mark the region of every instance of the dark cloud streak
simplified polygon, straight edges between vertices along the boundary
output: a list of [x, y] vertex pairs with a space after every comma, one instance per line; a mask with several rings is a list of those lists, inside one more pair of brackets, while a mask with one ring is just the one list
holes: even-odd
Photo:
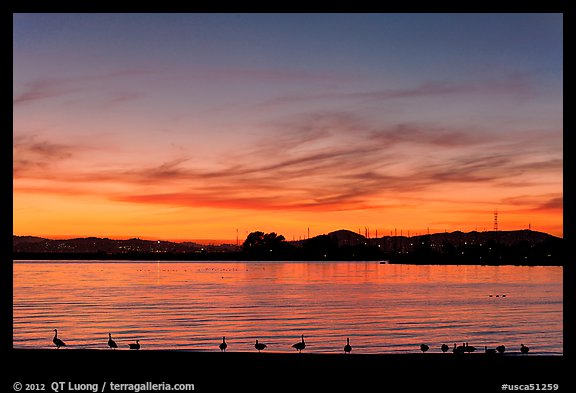
[[[217, 165], [217, 169], [203, 167], [191, 157], [183, 156], [150, 167], [99, 171], [70, 171], [63, 173], [51, 170], [46, 161], [69, 159], [75, 150], [74, 146], [45, 143], [34, 138], [22, 138], [15, 140], [15, 166], [21, 169], [19, 176], [31, 178], [35, 177], [84, 187], [88, 183], [113, 183], [125, 186], [127, 190], [106, 196], [117, 201], [185, 206], [257, 209], [267, 210], [292, 209], [325, 211], [356, 209], [383, 206], [402, 195], [426, 192], [439, 186], [468, 184], [492, 186], [515, 181], [525, 173], [547, 173], [561, 169], [562, 160], [557, 158], [546, 160], [534, 155], [534, 149], [510, 150], [510, 144], [503, 144], [491, 150], [484, 149], [484, 145], [491, 142], [491, 137], [485, 133], [472, 134], [456, 129], [429, 127], [406, 123], [383, 127], [370, 126], [353, 115], [342, 112], [322, 112], [306, 115], [287, 123], [274, 125], [279, 128], [273, 135], [259, 141], [249, 150], [231, 152], [210, 163]], [[414, 146], [423, 151], [428, 151], [433, 160], [424, 157], [413, 157]]]
[[480, 94], [513, 96], [519, 98], [529, 98], [535, 93], [527, 75], [514, 74], [505, 76], [499, 79], [483, 81], [478, 83], [443, 81], [430, 81], [408, 88], [385, 88], [367, 91], [345, 92], [334, 92], [315, 94], [286, 95], [274, 98], [262, 103], [263, 107], [289, 104], [299, 102], [304, 102], [328, 100], [363, 101], [383, 101], [408, 98], [420, 98], [444, 96], [471, 95], [476, 95]]

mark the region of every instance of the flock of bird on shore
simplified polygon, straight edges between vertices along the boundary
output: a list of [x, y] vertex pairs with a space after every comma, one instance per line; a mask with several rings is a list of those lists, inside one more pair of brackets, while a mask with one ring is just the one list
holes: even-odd
[[[476, 348], [470, 345], [466, 342], [458, 346], [455, 342], [452, 351], [455, 354], [459, 354], [475, 352]], [[500, 345], [495, 348], [484, 347], [485, 353], [491, 355], [502, 354], [506, 351], [506, 347], [504, 345]], [[306, 347], [303, 333], [300, 341], [292, 345], [292, 348], [295, 348], [300, 354]], [[58, 337], [58, 330], [54, 329], [55, 334], [53, 340], [53, 342], [57, 349], [58, 349], [67, 345]], [[256, 340], [254, 347], [259, 353], [267, 347], [267, 345]], [[118, 347], [117, 343], [112, 339], [111, 332], [109, 334], [108, 346], [112, 349], [117, 349]], [[219, 349], [223, 352], [225, 352], [228, 346], [226, 342], [226, 337], [222, 336], [222, 341], [219, 345]], [[349, 337], [347, 339], [347, 343], [344, 347], [344, 354], [350, 354], [352, 350]], [[135, 343], [128, 344], [129, 349], [139, 350], [140, 348], [139, 340], [135, 340]], [[528, 354], [530, 348], [521, 343], [520, 351], [523, 355]], [[423, 353], [427, 352], [430, 348], [427, 344], [421, 344], [420, 349]], [[442, 344], [440, 348], [443, 353], [447, 353], [450, 347], [446, 344]]]

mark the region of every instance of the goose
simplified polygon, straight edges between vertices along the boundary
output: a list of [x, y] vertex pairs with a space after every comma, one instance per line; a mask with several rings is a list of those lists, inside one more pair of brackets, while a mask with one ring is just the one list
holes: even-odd
[[469, 353], [472, 352], [473, 352], [477, 349], [473, 346], [469, 346], [467, 342], [465, 344], [465, 348], [464, 350]]
[[350, 353], [352, 349], [351, 345], [350, 344], [349, 338], [347, 338], [347, 343], [344, 347], [344, 352], [346, 353]]
[[222, 342], [219, 346], [219, 347], [222, 352], [226, 352], [225, 351], [227, 347], [227, 343], [225, 341], [225, 336], [223, 336], [222, 341]]
[[259, 352], [267, 347], [266, 344], [259, 343], [258, 339], [257, 341], [256, 339], [255, 347]]
[[447, 344], [442, 344], [441, 349], [442, 352], [445, 353], [447, 352], [449, 348]]
[[109, 334], [109, 338], [108, 343], [109, 347], [114, 349], [118, 348], [118, 347], [115, 341], [112, 339], [111, 334], [110, 332]]
[[139, 340], [136, 340], [136, 343], [131, 343], [129, 344], [129, 348], [132, 349], [139, 350], [140, 348]]
[[457, 354], [461, 354], [465, 352], [465, 347], [464, 345], [458, 346], [455, 342], [453, 349], [453, 353]]
[[304, 341], [304, 335], [302, 334], [301, 338], [301, 342], [299, 342], [295, 344], [292, 345], [292, 347], [299, 351], [301, 354], [301, 352], [306, 346], [305, 342]]
[[485, 348], [485, 353], [489, 355], [493, 355], [497, 353], [496, 349], [492, 348], [488, 349], [486, 345]]
[[422, 352], [423, 353], [424, 353], [429, 350], [429, 346], [425, 344], [421, 344], [420, 347], [420, 348]]
[[498, 352], [498, 353], [502, 354], [504, 353], [506, 348], [505, 347], [504, 345], [500, 345], [496, 347], [496, 349]]
[[529, 351], [529, 347], [528, 347], [523, 344], [521, 344], [521, 348], [520, 350], [522, 354], [528, 354]]
[[55, 334], [53, 340], [53, 342], [56, 346], [58, 350], [61, 346], [66, 346], [66, 345], [62, 340], [57, 337], [57, 329], [54, 329]]

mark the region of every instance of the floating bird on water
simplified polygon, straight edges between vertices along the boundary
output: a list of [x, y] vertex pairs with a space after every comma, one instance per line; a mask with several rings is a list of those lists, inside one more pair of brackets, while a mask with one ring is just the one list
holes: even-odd
[[429, 346], [425, 344], [421, 344], [420, 347], [421, 351], [424, 353], [429, 350]]
[[486, 345], [485, 348], [485, 353], [489, 355], [493, 355], [497, 353], [496, 349], [492, 348], [488, 349]]
[[528, 354], [529, 351], [529, 347], [528, 347], [523, 344], [521, 344], [521, 348], [520, 350], [522, 354]]
[[118, 347], [115, 341], [112, 339], [111, 334], [110, 332], [109, 334], [109, 338], [108, 343], [109, 347], [114, 349], [118, 348]]
[[301, 352], [306, 346], [305, 342], [304, 341], [304, 335], [302, 334], [301, 338], [301, 342], [294, 344], [291, 346], [296, 349], [301, 353]]
[[140, 348], [139, 340], [136, 340], [136, 343], [131, 343], [129, 344], [129, 348], [132, 349], [139, 350]]
[[53, 342], [56, 346], [58, 350], [61, 346], [66, 346], [66, 345], [62, 340], [57, 337], [57, 329], [54, 329], [55, 334], [53, 340]]
[[447, 352], [449, 348], [447, 344], [442, 344], [441, 349], [442, 352], [445, 353]]
[[255, 347], [259, 352], [267, 347], [266, 344], [259, 343], [258, 339], [257, 341], [256, 339]]
[[350, 353], [352, 349], [351, 345], [350, 344], [349, 338], [347, 338], [347, 343], [344, 347], [344, 352], [346, 353]]
[[225, 351], [227, 347], [227, 343], [225, 341], [225, 336], [223, 336], [222, 341], [223, 342], [219, 345], [219, 349], [220, 348], [222, 352], [226, 352]]
[[498, 352], [498, 353], [502, 354], [504, 353], [506, 348], [505, 347], [504, 345], [499, 345], [501, 346], [497, 346], [496, 349]]

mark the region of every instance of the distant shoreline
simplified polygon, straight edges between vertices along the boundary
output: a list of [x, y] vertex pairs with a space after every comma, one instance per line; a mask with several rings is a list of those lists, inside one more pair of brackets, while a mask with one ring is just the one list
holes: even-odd
[[544, 263], [536, 261], [527, 262], [520, 259], [483, 260], [445, 257], [439, 258], [416, 258], [408, 256], [394, 257], [388, 260], [374, 259], [336, 259], [328, 260], [275, 258], [277, 259], [247, 258], [243, 253], [222, 253], [190, 254], [175, 254], [171, 255], [161, 254], [113, 254], [91, 253], [13, 253], [12, 261], [96, 261], [100, 262], [113, 261], [138, 262], [154, 262], [158, 261], [167, 262], [315, 262], [320, 263], [343, 262], [366, 262], [388, 264], [419, 265], [471, 265], [504, 266], [510, 265], [519, 266], [564, 266], [563, 262], [556, 259]]
[[13, 258], [24, 260], [119, 260], [142, 261], [150, 260], [175, 261], [369, 261], [385, 261], [392, 264], [441, 265], [511, 265], [534, 266], [563, 266], [565, 262], [566, 247], [563, 239], [544, 233], [530, 230], [508, 231], [435, 233], [431, 235], [368, 237], [346, 230], [341, 230], [325, 235], [320, 235], [305, 240], [288, 242], [282, 236], [275, 233], [251, 232], [241, 245], [202, 246], [194, 243], [176, 243], [138, 239], [116, 240], [105, 238], [83, 238], [64, 240], [55, 240], [26, 236], [13, 236]]

